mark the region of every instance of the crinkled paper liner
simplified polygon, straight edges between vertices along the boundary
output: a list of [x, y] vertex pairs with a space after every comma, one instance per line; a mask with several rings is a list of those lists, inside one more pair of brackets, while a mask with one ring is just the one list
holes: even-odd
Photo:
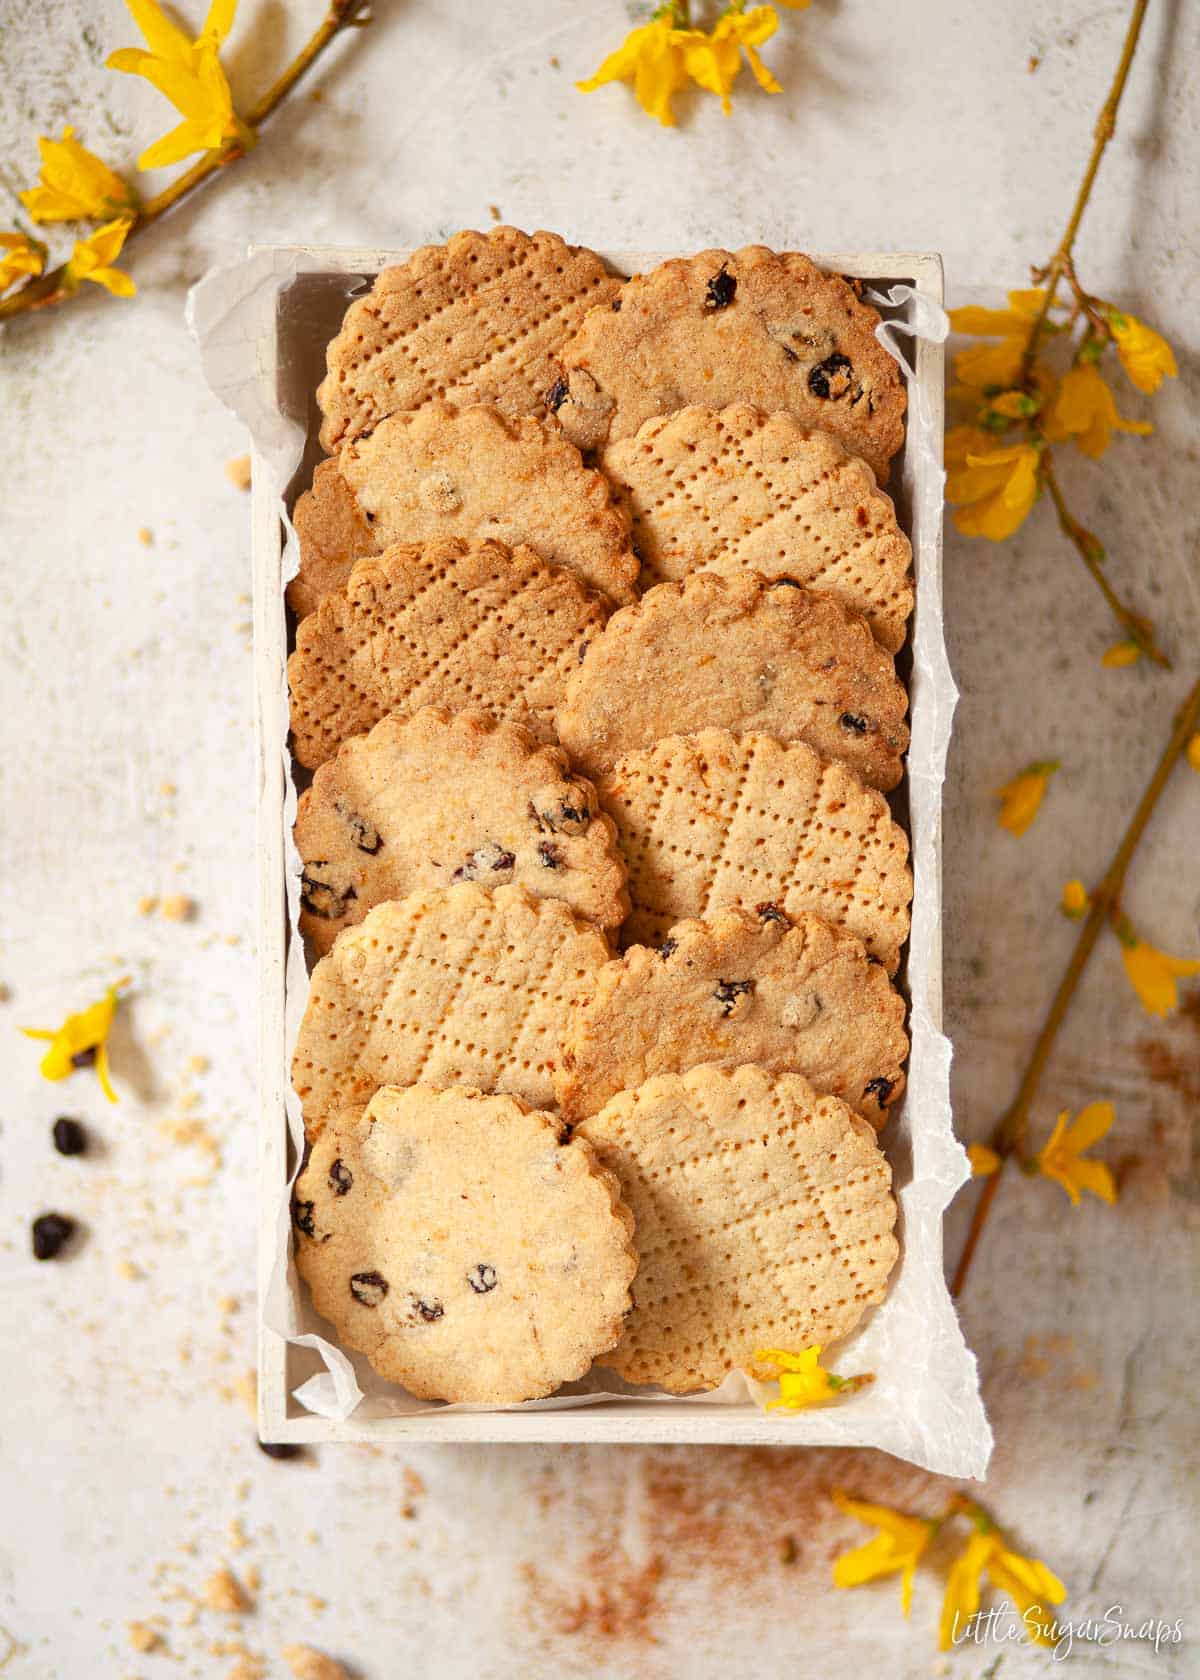
[[[944, 341], [949, 324], [938, 303], [912, 286], [881, 275], [868, 295], [886, 317], [876, 336], [906, 370], [910, 396], [905, 469], [897, 497], [907, 499], [918, 592], [911, 647], [912, 736], [906, 781], [916, 890], [907, 965], [911, 1043], [906, 1095], [882, 1137], [894, 1174], [902, 1252], [884, 1301], [829, 1355], [831, 1367], [846, 1375], [871, 1370], [876, 1381], [838, 1403], [786, 1415], [788, 1439], [798, 1444], [876, 1447], [944, 1474], [982, 1477], [991, 1451], [991, 1433], [981, 1404], [975, 1360], [966, 1347], [943, 1276], [942, 1213], [970, 1173], [965, 1153], [954, 1137], [949, 1093], [950, 1043], [935, 1024], [940, 1016], [940, 798], [956, 691], [945, 650], [940, 583], [940, 529], [943, 489], [940, 406], [924, 400], [899, 339]], [[282, 577], [295, 575], [299, 550], [287, 513], [294, 483], [305, 483], [319, 452], [313, 391], [323, 369], [323, 350], [350, 298], [366, 288], [361, 271], [302, 248], [268, 248], [207, 275], [189, 295], [188, 317], [211, 389], [247, 425], [278, 502], [286, 536]], [[265, 1324], [291, 1343], [314, 1350], [326, 1368], [293, 1391], [299, 1405], [324, 1419], [375, 1418], [440, 1410], [379, 1379], [364, 1358], [336, 1346], [300, 1284], [291, 1254], [290, 1185], [279, 1185], [276, 1259], [263, 1307]], [[530, 1408], [562, 1409], [633, 1397], [647, 1405], [766, 1406], [778, 1391], [737, 1372], [710, 1394], [682, 1397], [634, 1389], [600, 1369]], [[310, 989], [298, 927], [300, 861], [290, 838], [297, 797], [287, 745], [286, 672], [278, 671], [278, 729], [273, 749], [285, 757], [289, 945], [285, 982], [288, 1060]], [[303, 1140], [300, 1105], [289, 1087], [286, 1114], [298, 1161]]]

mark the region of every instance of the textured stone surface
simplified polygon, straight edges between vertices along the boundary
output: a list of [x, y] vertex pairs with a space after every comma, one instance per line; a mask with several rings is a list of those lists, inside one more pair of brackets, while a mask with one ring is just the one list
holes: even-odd
[[[933, 1672], [937, 1582], [923, 1579], [906, 1625], [893, 1582], [847, 1595], [828, 1587], [829, 1556], [866, 1535], [821, 1497], [829, 1485], [930, 1510], [946, 1488], [881, 1456], [786, 1452], [325, 1448], [307, 1466], [264, 1459], [243, 1408], [220, 1393], [253, 1361], [253, 849], [248, 506], [222, 473], [246, 440], [206, 391], [181, 316], [186, 285], [251, 239], [411, 246], [502, 217], [604, 248], [694, 249], [758, 239], [819, 250], [914, 246], [945, 252], [952, 300], [996, 303], [1058, 237], [1127, 13], [1072, 0], [987, 7], [849, 0], [787, 15], [764, 54], [789, 91], [771, 100], [743, 81], [728, 122], [713, 99], [681, 99], [675, 132], [639, 116], [626, 89], [573, 92], [628, 25], [618, 0], [516, 0], [504, 7], [428, 0], [378, 8], [374, 32], [347, 41], [275, 123], [256, 155], [135, 248], [136, 303], [97, 297], [17, 326], [3, 344], [3, 807], [29, 841], [0, 879], [6, 1101], [0, 1119], [0, 1321], [9, 1350], [0, 1544], [0, 1653], [9, 1680], [131, 1672], [123, 1622], [164, 1609], [155, 1571], [195, 1592], [223, 1557], [264, 1574], [246, 1643], [272, 1654], [296, 1638], [353, 1660], [366, 1678], [545, 1675], [610, 1680], [737, 1672], [750, 1649], [764, 1676], [844, 1662], [914, 1680]], [[947, 604], [952, 659], [963, 691], [946, 802], [946, 992], [961, 1132], [978, 1138], [1005, 1104], [1073, 937], [1054, 909], [1062, 879], [1102, 868], [1187, 683], [1199, 627], [1193, 427], [1184, 389], [1173, 387], [1152, 404], [1122, 392], [1124, 413], [1154, 415], [1157, 439], [1119, 441], [1102, 470], [1070, 459], [1063, 477], [1081, 518], [1104, 533], [1113, 574], [1155, 612], [1179, 658], [1176, 675], [1099, 670], [1112, 632], [1097, 594], [1042, 507], [1005, 549], [948, 539]], [[1060, 1571], [1076, 1617], [1123, 1603], [1132, 1620], [1188, 1614], [1183, 1486], [1193, 1434], [1195, 1170], [1185, 1130], [1195, 1109], [1167, 1055], [1200, 1079], [1196, 1030], [1139, 1016], [1106, 939], [1062, 1038], [1036, 1117], [1111, 1094], [1119, 1116], [1105, 1155], [1126, 1163], [1121, 1205], [1071, 1210], [1052, 1185], [1006, 1185], [963, 1306], [998, 1440], [986, 1496], [1017, 1539]], [[1197, 115], [1195, 11], [1155, 6], [1078, 254], [1088, 285], [1158, 319], [1195, 380]], [[138, 40], [120, 0], [9, 0], [0, 54], [0, 198], [29, 183], [36, 135], [75, 120], [83, 140], [125, 165], [175, 119], [151, 88], [99, 68], [106, 51]], [[1200, 779], [1180, 774], [1151, 830], [1128, 894], [1128, 911], [1164, 946], [1198, 952], [1200, 893], [1186, 838], [1200, 827]], [[139, 986], [113, 1047], [120, 1108], [103, 1105], [88, 1074], [48, 1087], [15, 1025], [48, 1021], [127, 971]], [[324, 12], [323, 0], [246, 0], [229, 48], [236, 91], [252, 98]], [[1019, 843], [997, 829], [988, 791], [1033, 757], [1065, 758], [1038, 825]], [[75, 1257], [34, 1269], [26, 1222], [52, 1206], [87, 1224]], [[1189, 1673], [1189, 1655], [1127, 1646], [1082, 1660], [1114, 1678]], [[187, 1630], [172, 1603], [169, 1641], [196, 1675], [226, 1680], [212, 1615]], [[104, 1148], [80, 1162], [53, 1153], [48, 1124], [60, 1112], [80, 1114]], [[220, 1142], [224, 1164], [204, 1189], [205, 1155], [161, 1134], [200, 1117]], [[198, 906], [190, 923], [137, 916], [138, 898], [184, 891]], [[1004, 1647], [1002, 1680], [1044, 1674], [1044, 1656]], [[972, 1647], [953, 1666], [975, 1680], [1000, 1652]], [[967, 1197], [947, 1227], [947, 1256], [958, 1256]], [[237, 1516], [252, 1546], [231, 1554], [227, 1525]]]

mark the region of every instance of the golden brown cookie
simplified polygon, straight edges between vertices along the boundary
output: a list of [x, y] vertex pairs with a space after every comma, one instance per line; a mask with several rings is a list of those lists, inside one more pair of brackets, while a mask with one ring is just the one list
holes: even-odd
[[531, 416], [511, 420], [494, 408], [476, 404], [462, 409], [438, 399], [413, 412], [394, 414], [343, 447], [336, 463], [322, 463], [294, 515], [301, 546], [300, 571], [289, 587], [289, 601], [297, 615], [313, 609], [323, 595], [346, 580], [355, 560], [399, 542], [427, 542], [438, 538], [495, 539], [513, 548], [524, 544], [618, 604], [634, 600], [638, 565], [630, 545], [627, 515], [614, 503], [604, 475], [583, 465], [579, 452], [555, 428]]
[[654, 587], [636, 604], [615, 613], [571, 677], [555, 717], [558, 736], [576, 763], [590, 776], [608, 770], [622, 755], [668, 736], [711, 727], [805, 742], [825, 757], [848, 765], [869, 785], [887, 792], [900, 782], [908, 740], [906, 691], [897, 678], [891, 656], [879, 647], [864, 619], [841, 606], [833, 597], [809, 592], [785, 578], [768, 581], [750, 572], [728, 579], [706, 573]]
[[387, 714], [410, 715], [426, 704], [481, 708], [530, 728], [539, 739], [553, 739], [553, 709], [586, 643], [602, 629], [608, 608], [571, 575], [543, 561], [528, 547], [511, 551], [499, 543], [441, 539], [423, 546], [395, 544], [378, 557], [358, 562], [345, 585], [333, 591], [300, 625], [288, 668], [295, 757], [314, 770], [352, 736], [364, 733]]
[[890, 1169], [870, 1125], [835, 1097], [819, 1096], [799, 1074], [772, 1074], [751, 1065], [729, 1070], [701, 1065], [682, 1075], [662, 1075], [617, 1096], [579, 1129], [618, 1178], [635, 1220], [640, 1261], [631, 1313], [620, 1343], [601, 1362], [635, 1384], [656, 1384], [678, 1393], [714, 1388], [766, 1346], [799, 1350], [849, 1335], [868, 1308], [881, 1300], [898, 1253]]
[[559, 1022], [574, 999], [590, 989], [612, 951], [603, 935], [555, 900], [534, 900], [520, 885], [488, 890], [467, 882], [443, 891], [421, 891], [375, 906], [358, 926], [346, 930], [312, 971], [310, 992], [293, 1059], [292, 1080], [303, 1107], [306, 1130], [311, 1138], [338, 1107], [366, 1102], [380, 1086], [424, 1083], [442, 1087], [459, 1084], [517, 1095], [536, 1108], [552, 1105]]
[[407, 719], [386, 717], [368, 734], [351, 738], [317, 772], [310, 788], [301, 795], [294, 834], [303, 866], [300, 927], [318, 953], [327, 951], [343, 928], [357, 924], [375, 904], [414, 892], [471, 880], [488, 889], [515, 882], [535, 897], [559, 899], [580, 917], [614, 929], [628, 913], [624, 863], [617, 849], [612, 819], [599, 812], [594, 787], [571, 773], [564, 752], [539, 743], [521, 726], [499, 723], [487, 713], [426, 707]]
[[561, 355], [561, 385], [555, 385], [551, 404], [569, 437], [583, 450], [597, 450], [635, 433], [648, 419], [698, 402], [716, 408], [745, 401], [769, 413], [788, 411], [803, 425], [834, 434], [849, 452], [866, 460], [882, 485], [904, 437], [905, 392], [899, 365], [873, 336], [880, 317], [843, 278], [823, 273], [803, 254], [750, 246], [735, 253], [716, 249], [666, 262], [626, 283], [615, 301], [592, 309]]
[[529, 235], [504, 225], [486, 232], [458, 232], [444, 245], [423, 247], [404, 264], [380, 272], [369, 294], [353, 302], [327, 352], [327, 375], [316, 396], [324, 418], [320, 442], [330, 454], [390, 413], [417, 408], [440, 396], [459, 404], [492, 403], [510, 416], [544, 412], [546, 395], [556, 378], [556, 357], [592, 306], [611, 301], [621, 286], [595, 253], [543, 231]]
[[632, 912], [623, 930], [623, 943], [661, 944], [674, 924], [734, 904], [754, 911], [772, 903], [790, 916], [806, 910], [856, 935], [891, 974], [895, 972], [908, 930], [912, 888], [907, 839], [878, 792], [866, 788], [846, 767], [827, 762], [802, 743], [783, 744], [769, 737], [708, 730], [629, 753], [595, 783], [602, 807], [614, 818], [628, 869]]
[[694, 406], [646, 421], [636, 433], [608, 446], [601, 457], [604, 470], [629, 512], [645, 590], [701, 569], [733, 577], [750, 568], [770, 578], [786, 577], [829, 594], [866, 617], [881, 645], [894, 654], [903, 644], [912, 607], [911, 545], [899, 525], [891, 498], [877, 487], [871, 469], [826, 433], [806, 429], [789, 412], [765, 413], [744, 402], [720, 410]]
[[704, 1062], [728, 1068], [755, 1062], [770, 1072], [795, 1072], [804, 1075], [819, 1093], [837, 1096], [879, 1129], [904, 1088], [903, 1066], [908, 1052], [904, 1003], [879, 964], [870, 961], [860, 940], [803, 911], [790, 918], [772, 904], [756, 912], [731, 907], [715, 911], [708, 921], [691, 920], [676, 924], [658, 949], [634, 946], [599, 972], [594, 989], [575, 1002], [563, 1025], [554, 1085], [562, 1113], [572, 1122], [591, 1116], [620, 1091], [638, 1086], [657, 1074], [681, 1073]]
[[543, 1396], [581, 1375], [619, 1338], [637, 1265], [631, 1218], [614, 1179], [585, 1140], [564, 1138], [559, 1120], [511, 1097], [416, 1086], [381, 1089], [365, 1110], [342, 1112], [324, 1129], [296, 1183], [293, 1204], [297, 1268], [309, 1284], [316, 1310], [336, 1328], [340, 1342], [365, 1353], [376, 1371], [420, 1398], [505, 1405]]

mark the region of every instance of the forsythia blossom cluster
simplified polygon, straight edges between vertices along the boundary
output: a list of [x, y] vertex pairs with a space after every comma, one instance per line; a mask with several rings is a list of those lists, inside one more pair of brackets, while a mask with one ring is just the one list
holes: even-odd
[[[231, 145], [247, 150], [256, 138], [234, 112], [231, 92], [218, 53], [234, 22], [237, 0], [213, 0], [199, 36], [194, 40], [169, 19], [156, 0], [127, 0], [128, 8], [146, 40], [148, 50], [128, 48], [110, 54], [107, 67], [143, 77], [175, 106], [185, 120], [140, 155], [139, 169], [146, 170], [177, 162], [197, 152], [211, 152]], [[131, 297], [136, 289], [133, 280], [115, 265], [126, 239], [140, 215], [136, 194], [125, 180], [77, 140], [73, 126], [65, 126], [61, 140], [38, 137], [41, 166], [39, 183], [19, 196], [34, 224], [91, 222], [100, 224], [91, 234], [76, 240], [60, 281], [61, 292], [75, 291], [84, 280], [100, 285], [116, 296]], [[0, 232], [0, 292], [44, 272], [46, 247], [23, 231]]]
[[[726, 115], [731, 111], [731, 92], [742, 67], [743, 53], [759, 86], [771, 94], [783, 91], [756, 51], [778, 29], [779, 17], [773, 5], [746, 7], [746, 0], [733, 0], [720, 15], [710, 32], [691, 26], [689, 0], [669, 0], [656, 8], [647, 24], [633, 30], [619, 48], [607, 57], [592, 77], [577, 84], [580, 91], [590, 92], [615, 81], [631, 82], [640, 106], [665, 126], [675, 125], [671, 99], [690, 82], [720, 97]], [[778, 0], [779, 4], [794, 10], [806, 9], [811, 0]]]

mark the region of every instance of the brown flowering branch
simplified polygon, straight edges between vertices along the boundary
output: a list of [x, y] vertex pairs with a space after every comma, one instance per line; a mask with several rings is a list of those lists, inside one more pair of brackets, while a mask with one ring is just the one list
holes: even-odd
[[[343, 31], [368, 25], [370, 0], [332, 0], [324, 20], [290, 64], [247, 111], [242, 119], [247, 129], [256, 133]], [[248, 154], [246, 145], [234, 139], [209, 152], [157, 194], [130, 209], [126, 242], [152, 225], [220, 171]], [[0, 301], [0, 321], [57, 303], [76, 293], [65, 284], [68, 264], [64, 263], [26, 282], [20, 289]]]
[[1030, 1110], [1068, 1010], [1107, 919], [1118, 911], [1128, 869], [1161, 796], [1177, 764], [1200, 725], [1200, 680], [1196, 681], [1175, 719], [1169, 739], [1104, 877], [1093, 894], [1074, 949], [1024, 1071], [1014, 1102], [998, 1122], [989, 1145], [1001, 1157], [1000, 1167], [983, 1183], [951, 1287], [953, 1296], [961, 1294], [1002, 1178], [1008, 1157], [1024, 1158]]

